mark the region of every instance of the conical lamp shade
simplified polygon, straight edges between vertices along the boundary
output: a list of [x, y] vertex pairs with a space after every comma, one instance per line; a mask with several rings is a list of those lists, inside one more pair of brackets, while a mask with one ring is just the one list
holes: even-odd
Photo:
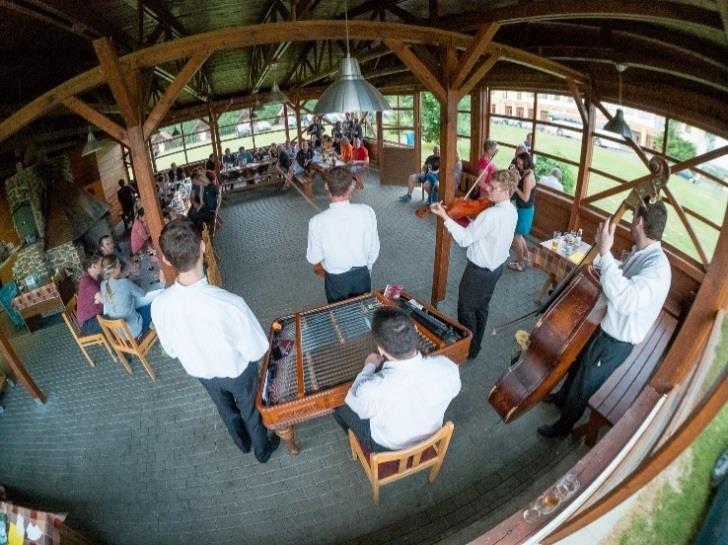
[[326, 89], [319, 99], [314, 109], [315, 114], [354, 112], [391, 110], [391, 108], [381, 93], [372, 85], [364, 79], [357, 60], [348, 56], [341, 60], [338, 76], [336, 81]]
[[96, 152], [102, 149], [102, 146], [98, 140], [93, 135], [92, 131], [89, 131], [87, 138], [87, 141], [82, 151], [81, 156], [86, 156]]
[[280, 91], [277, 81], [274, 81], [269, 96], [270, 102], [275, 103], [282, 103], [284, 104], [290, 102], [286, 94]]
[[625, 138], [629, 139], [633, 139], [633, 133], [625, 121], [623, 112], [620, 107], [613, 118], [604, 125], [603, 130], [619, 134]]

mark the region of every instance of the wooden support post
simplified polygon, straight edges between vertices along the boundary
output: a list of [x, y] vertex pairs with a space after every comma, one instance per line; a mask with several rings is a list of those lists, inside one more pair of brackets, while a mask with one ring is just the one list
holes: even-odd
[[381, 178], [383, 171], [384, 140], [383, 127], [382, 125], [383, 121], [383, 117], [382, 112], [376, 112], [376, 120], [377, 128], [376, 135], [377, 155], [378, 169], [381, 183]]
[[222, 153], [217, 123], [217, 118], [211, 103], [208, 101], [208, 117], [209, 121], [208, 124], [210, 131], [210, 135], [213, 154], [213, 159], [215, 167], [215, 175], [217, 181], [221, 180], [220, 175], [222, 157]]
[[[148, 226], [150, 235], [160, 257], [159, 238], [164, 224], [162, 218], [152, 166], [148, 153], [142, 125], [127, 128], [130, 152], [134, 173]], [[160, 266], [163, 270], [166, 283], [172, 283], [176, 276], [175, 270], [160, 259]]]
[[[440, 114], [440, 147], [441, 153], [439, 191], [440, 199], [447, 203], [452, 202], [455, 194], [454, 169], [456, 161], [457, 141], [457, 116], [458, 92], [451, 89], [446, 89], [446, 99], [440, 106], [441, 110]], [[446, 297], [451, 241], [451, 237], [442, 220], [438, 217], [437, 221], [433, 278], [431, 304], [435, 306]]]
[[413, 104], [414, 136], [414, 147], [418, 165], [422, 165], [422, 130], [421, 107], [421, 93], [417, 90], [413, 96]]
[[296, 126], [297, 131], [297, 135], [298, 143], [302, 140], [301, 117], [301, 105], [297, 102], [295, 106], [295, 113], [297, 128]]
[[14, 374], [17, 381], [24, 386], [31, 395], [43, 403], [45, 403], [47, 399], [46, 395], [40, 390], [27, 370], [2, 332], [0, 332], [0, 354], [5, 360]]
[[596, 108], [588, 94], [586, 97], [587, 106], [586, 104], [587, 121], [583, 128], [583, 132], [581, 146], [581, 152], [574, 196], [574, 200], [571, 209], [569, 223], [569, 230], [579, 229], [582, 203], [587, 194], [589, 177], [589, 170], [591, 166], [593, 145], [593, 132], [595, 128], [596, 112]]
[[284, 120], [284, 124], [286, 140], [290, 142], [290, 133], [289, 129], [288, 112], [288, 105], [284, 103], [283, 108]]
[[483, 153], [483, 147], [485, 140], [485, 129], [484, 122], [486, 118], [484, 94], [482, 87], [477, 87], [471, 94], [471, 134], [469, 160], [472, 169], [476, 169], [480, 155]]

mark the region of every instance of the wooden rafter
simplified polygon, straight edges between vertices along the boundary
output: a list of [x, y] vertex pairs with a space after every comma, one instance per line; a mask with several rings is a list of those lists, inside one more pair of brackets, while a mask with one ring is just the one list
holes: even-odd
[[126, 130], [103, 114], [92, 107], [87, 103], [75, 97], [69, 97], [61, 101], [63, 105], [70, 110], [104, 131], [117, 141], [128, 147], [128, 142]]
[[128, 126], [132, 126], [138, 124], [139, 120], [138, 104], [134, 103], [132, 91], [129, 87], [125, 74], [120, 61], [110, 39], [106, 38], [101, 38], [93, 42], [94, 47], [102, 70], [116, 102], [125, 121]]
[[721, 19], [723, 27], [724, 35], [728, 44], [728, 3], [724, 0], [718, 0], [714, 3], [716, 3]]
[[[202, 50], [212, 51], [242, 48], [261, 43], [275, 43], [285, 39], [291, 41], [311, 41], [324, 34], [334, 39], [345, 39], [346, 29], [343, 21], [304, 21], [293, 23], [280, 23], [227, 28], [178, 39], [173, 42], [163, 42], [146, 49], [123, 56], [123, 62], [138, 69], [155, 67], [161, 64], [189, 57]], [[461, 50], [467, 49], [474, 38], [463, 34], [425, 27], [375, 21], [353, 21], [348, 24], [351, 38], [377, 41], [387, 39], [402, 41], [450, 45]], [[83, 93], [104, 83], [104, 75], [100, 68], [94, 68], [75, 77], [38, 97], [0, 123], [0, 142], [29, 123], [48, 112], [65, 98]], [[583, 75], [571, 69], [504, 45], [492, 43], [487, 50], [490, 54], [502, 52], [504, 58], [516, 62], [529, 64], [536, 61], [535, 69], [551, 73], [560, 70], [560, 78], [572, 77], [578, 82], [587, 81]]]
[[151, 111], [144, 123], [144, 131], [145, 138], [150, 138], [174, 102], [178, 95], [210, 56], [210, 51], [202, 51], [191, 57], [167, 89], [164, 94]]
[[[494, 22], [483, 25], [475, 36], [473, 41], [462, 57], [451, 80], [452, 87], [460, 88], [465, 81], [468, 75], [479, 59], [493, 40], [495, 35], [500, 27], [500, 23]], [[482, 79], [481, 76], [478, 80]]]
[[688, 219], [685, 211], [682, 206], [671, 191], [669, 186], [665, 186], [663, 190], [669, 201], [674, 207], [679, 218], [686, 230], [693, 244], [697, 251], [703, 266], [707, 271], [709, 261], [701, 243], [700, 242], [691, 224]]
[[566, 82], [569, 89], [575, 102], [577, 108], [581, 117], [583, 126], [587, 126], [589, 121], [588, 114], [587, 110], [582, 100], [577, 84], [571, 78], [567, 78]]
[[458, 93], [461, 98], [472, 91], [495, 65], [499, 59], [499, 55], [492, 55], [481, 63], [458, 89]]
[[411, 49], [400, 40], [390, 39], [385, 39], [384, 44], [389, 47], [422, 84], [442, 102], [446, 101], [446, 93], [445, 89], [440, 82], [440, 78], [431, 72], [427, 66], [419, 59]]

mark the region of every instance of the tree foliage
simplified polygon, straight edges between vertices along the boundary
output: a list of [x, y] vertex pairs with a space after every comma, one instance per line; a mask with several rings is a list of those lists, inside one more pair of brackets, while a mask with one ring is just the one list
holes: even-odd
[[438, 100], [429, 92], [421, 92], [422, 102], [421, 114], [422, 122], [422, 135], [424, 140], [429, 143], [435, 143], [439, 142], [440, 136], [440, 105]]
[[[689, 159], [696, 155], [696, 146], [690, 141], [682, 137], [678, 132], [677, 127], [678, 123], [671, 120], [668, 124], [667, 139], [667, 154], [681, 161]], [[661, 133], [655, 140], [656, 149], [662, 150], [664, 137]]]

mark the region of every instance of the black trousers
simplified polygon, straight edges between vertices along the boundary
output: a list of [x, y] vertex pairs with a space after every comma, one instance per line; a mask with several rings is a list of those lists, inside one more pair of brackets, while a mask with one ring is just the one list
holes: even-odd
[[338, 274], [331, 274], [327, 272], [325, 275], [325, 290], [328, 303], [333, 303], [371, 292], [371, 278], [369, 270], [366, 266], [361, 267], [356, 267], [344, 273]]
[[473, 332], [469, 353], [469, 357], [475, 357], [481, 349], [481, 345], [489, 311], [489, 306], [496, 284], [503, 272], [503, 264], [493, 271], [478, 266], [469, 261], [467, 265], [459, 286], [458, 309], [458, 321]]
[[554, 426], [561, 431], [570, 431], [586, 410], [590, 398], [604, 383], [615, 370], [624, 362], [631, 352], [634, 345], [627, 342], [620, 341], [608, 335], [600, 328], [591, 338], [579, 355], [570, 369], [565, 381], [556, 396], [556, 403], [561, 406], [561, 416]]
[[260, 416], [255, 406], [255, 398], [257, 390], [258, 374], [258, 365], [254, 362], [250, 362], [245, 370], [240, 376], [233, 378], [225, 378], [199, 379], [214, 402], [220, 415], [236, 445], [244, 452], [249, 452], [252, 445], [256, 457], [259, 461], [266, 458], [270, 448], [266, 430], [261, 421]]
[[391, 450], [376, 443], [371, 436], [370, 419], [361, 419], [357, 413], [352, 410], [347, 404], [339, 407], [334, 410], [334, 419], [342, 428], [346, 434], [350, 428], [365, 448], [372, 452], [383, 452]]

